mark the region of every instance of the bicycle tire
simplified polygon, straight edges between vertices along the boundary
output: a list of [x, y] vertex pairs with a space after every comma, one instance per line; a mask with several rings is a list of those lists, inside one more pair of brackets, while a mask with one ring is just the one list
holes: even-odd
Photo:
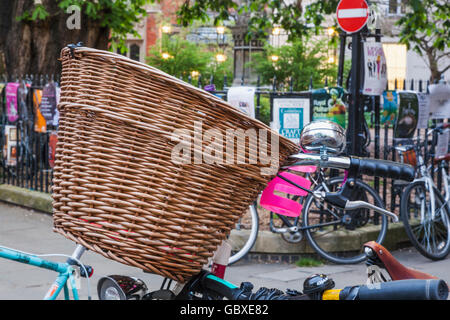
[[[435, 207], [436, 215], [434, 221], [430, 215], [431, 211], [431, 202], [426, 198], [427, 188], [424, 181], [416, 181], [406, 187], [401, 197], [400, 214], [406, 232], [413, 246], [424, 256], [432, 260], [442, 260], [450, 253], [450, 212], [448, 204], [444, 200], [442, 196], [437, 189], [433, 187], [435, 196]], [[424, 214], [424, 219], [421, 219], [420, 223], [416, 224], [416, 217], [422, 213]], [[410, 198], [411, 194], [414, 198], [412, 203]], [[415, 210], [414, 215], [408, 214]], [[417, 212], [418, 209], [422, 212]]]
[[[388, 220], [386, 216], [378, 214], [368, 209], [349, 210], [339, 209], [327, 204], [330, 208], [324, 208], [322, 201], [317, 206], [319, 219], [326, 220], [318, 223], [312, 223], [314, 219], [318, 219], [317, 215], [313, 216], [314, 211], [312, 205], [318, 203], [312, 195], [308, 195], [302, 213], [302, 227], [309, 245], [323, 258], [335, 264], [354, 264], [359, 263], [365, 260], [366, 256], [363, 251], [363, 244], [369, 241], [375, 241], [381, 244], [386, 236], [388, 225]], [[350, 200], [363, 200], [371, 202], [367, 197], [369, 194], [372, 198], [372, 204], [384, 208], [383, 202], [375, 190], [361, 180], [356, 179], [354, 181], [356, 189]], [[355, 231], [359, 233], [361, 227], [365, 227], [370, 221], [373, 225], [368, 227], [374, 230], [366, 230], [365, 234], [360, 234], [358, 243], [352, 243], [353, 251], [346, 250], [336, 251], [336, 244], [340, 249], [339, 244], [341, 238], [345, 242], [345, 237], [350, 235], [350, 233]], [[336, 177], [329, 180], [327, 184], [330, 191], [335, 191], [344, 181], [344, 177]], [[320, 228], [320, 223], [329, 223], [329, 226]], [[324, 186], [320, 185], [314, 191], [323, 190]], [[333, 214], [337, 215], [334, 220], [330, 220], [329, 217], [333, 218]], [[336, 235], [342, 235], [343, 237], [338, 239]], [[361, 191], [367, 192], [361, 195]], [[358, 214], [360, 220], [358, 223]]]
[[231, 265], [237, 262], [246, 256], [250, 251], [253, 247], [256, 241], [259, 230], [259, 217], [256, 203], [249, 206], [251, 223], [250, 224], [250, 229], [243, 232], [244, 236], [244, 241], [239, 244], [235, 243], [231, 243], [232, 247], [232, 251], [227, 265]]

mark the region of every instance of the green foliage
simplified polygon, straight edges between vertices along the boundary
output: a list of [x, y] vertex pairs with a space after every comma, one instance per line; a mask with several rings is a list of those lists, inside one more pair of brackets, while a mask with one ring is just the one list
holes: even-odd
[[321, 23], [325, 20], [324, 16], [335, 12], [339, 0], [318, 0], [306, 6], [303, 13], [302, 0], [291, 1], [273, 0], [255, 0], [249, 1], [217, 0], [210, 0], [208, 1], [186, 1], [181, 7], [178, 13], [179, 21], [182, 25], [186, 26], [196, 19], [207, 21], [209, 11], [218, 12], [214, 19], [214, 24], [224, 21], [237, 14], [251, 13], [248, 36], [257, 37], [264, 36], [268, 34], [274, 25], [279, 26], [285, 30], [289, 31], [288, 36], [290, 40], [306, 35], [312, 30], [319, 32]]
[[[265, 96], [260, 95], [260, 115], [259, 120], [260, 120], [267, 125], [270, 125], [270, 98]], [[257, 100], [256, 102], [255, 100], [255, 105], [257, 105]], [[256, 100], [256, 96], [255, 99]]]
[[408, 5], [409, 9], [404, 16], [397, 21], [396, 25], [400, 26], [400, 42], [406, 45], [408, 49], [411, 48], [419, 54], [427, 57], [431, 73], [431, 81], [438, 80], [443, 73], [450, 68], [450, 63], [439, 68], [440, 60], [450, 56], [450, 6], [448, 0], [409, 0]]
[[216, 13], [214, 20], [214, 25], [218, 25], [220, 22], [225, 21], [230, 19], [230, 13], [238, 9], [238, 5], [235, 1], [231, 0], [211, 0], [207, 1], [185, 1], [181, 6], [178, 12], [179, 20], [180, 24], [185, 27], [189, 26], [192, 22], [196, 21], [200, 21], [203, 23], [210, 22], [210, 16], [208, 10], [212, 11]]
[[412, 10], [406, 13], [403, 17], [398, 20], [396, 24], [402, 27], [400, 34], [401, 42], [407, 45], [408, 48], [412, 48], [419, 53], [421, 49], [425, 50], [427, 45], [431, 46], [442, 51], [450, 47], [450, 6], [448, 1], [424, 0], [410, 0], [408, 4]]
[[[289, 88], [292, 79], [293, 90], [296, 91], [308, 90], [311, 78], [312, 76], [313, 87], [323, 87], [326, 78], [330, 84], [336, 82], [337, 66], [335, 63], [328, 63], [328, 57], [322, 53], [327, 51], [327, 45], [326, 41], [306, 39], [299, 39], [277, 48], [269, 45], [265, 45], [265, 51], [256, 53], [252, 56], [251, 66], [261, 78], [262, 84], [271, 84], [275, 76], [276, 78], [277, 87], [281, 85], [285, 88]], [[279, 60], [273, 61], [270, 57], [277, 56]]]
[[[209, 10], [218, 12], [214, 22], [217, 23], [221, 19], [225, 20], [236, 14], [250, 13], [250, 24], [247, 36], [257, 37], [266, 36], [274, 26], [279, 26], [288, 32], [289, 41], [303, 37], [311, 32], [320, 33], [326, 15], [333, 15], [340, 0], [315, 0], [302, 7], [303, 0], [290, 1], [270, 0], [235, 1], [231, 0], [209, 0], [207, 1], [186, 1], [179, 12], [179, 20], [183, 25], [187, 25], [198, 17], [207, 20]], [[450, 6], [448, 0], [410, 0], [405, 1], [407, 12], [397, 23], [400, 28], [400, 41], [427, 58], [432, 75], [430, 80], [436, 80], [443, 73], [450, 68], [450, 64], [439, 67], [441, 60], [450, 56], [449, 46], [450, 40]]]
[[[156, 0], [65, 0], [57, 0], [58, 6], [64, 13], [70, 6], [78, 6], [83, 14], [90, 19], [100, 21], [100, 26], [109, 28], [111, 35], [111, 50], [116, 50], [127, 51], [125, 41], [128, 34], [139, 37], [135, 29], [135, 23], [139, 22], [142, 17], [146, 15], [146, 11], [144, 5], [148, 3], [154, 3]], [[51, 16], [43, 4], [36, 4], [30, 12], [26, 12], [17, 20], [28, 21], [44, 20]]]
[[222, 89], [224, 76], [227, 76], [230, 80], [232, 77], [232, 60], [230, 56], [223, 62], [217, 62], [215, 58], [219, 48], [213, 46], [212, 48], [203, 44], [191, 42], [184, 39], [182, 35], [174, 35], [172, 36], [164, 35], [157, 44], [149, 51], [149, 55], [147, 59], [147, 63], [169, 74], [188, 82], [190, 74], [194, 84], [199, 82], [197, 76], [192, 77], [193, 70], [201, 76], [203, 84], [208, 84], [212, 76], [214, 83], [218, 89]]
[[27, 21], [40, 20], [44, 20], [50, 15], [42, 4], [37, 4], [33, 10], [34, 11], [30, 12], [26, 11], [22, 16], [15, 18], [19, 21]]
[[295, 264], [299, 267], [315, 267], [322, 266], [323, 264], [321, 261], [313, 259], [314, 258], [308, 258], [304, 257], [306, 258], [302, 258], [295, 262]]

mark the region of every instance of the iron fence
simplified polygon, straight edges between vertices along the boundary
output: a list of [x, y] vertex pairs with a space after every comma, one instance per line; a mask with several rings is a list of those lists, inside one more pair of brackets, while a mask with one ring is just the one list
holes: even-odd
[[[18, 117], [16, 121], [8, 120], [5, 94], [5, 89], [1, 91], [0, 120], [1, 133], [0, 142], [2, 149], [0, 156], [0, 182], [42, 192], [51, 192], [51, 187], [53, 175], [52, 169], [54, 160], [53, 156], [57, 137], [57, 125], [47, 121], [45, 130], [36, 131], [37, 106], [33, 101], [33, 97], [36, 91], [41, 90], [49, 83], [59, 84], [59, 77], [50, 75], [27, 75], [15, 77], [0, 76], [0, 83], [16, 82], [25, 85], [27, 90], [22, 107], [18, 107]], [[366, 133], [368, 142], [366, 147], [363, 151], [365, 156], [381, 159], [398, 160], [394, 147], [397, 142], [393, 134], [393, 126], [388, 124], [383, 125], [380, 120], [382, 111], [380, 97], [370, 96], [364, 96], [364, 117], [369, 129]], [[293, 83], [277, 83], [276, 79], [269, 85], [261, 85], [258, 77], [255, 87], [255, 117], [268, 125], [271, 119], [273, 106], [273, 98], [287, 95], [307, 97], [311, 98], [313, 90], [311, 78], [309, 90], [298, 92], [293, 90]], [[382, 198], [387, 206], [396, 211], [398, 197], [401, 191], [392, 179], [374, 177], [369, 182]], [[223, 88], [218, 89], [214, 87], [214, 79], [210, 78], [206, 81], [199, 75], [197, 79], [189, 78], [188, 82], [206, 90], [226, 100], [229, 87], [226, 76], [223, 82]], [[394, 89], [425, 92], [429, 85], [428, 81], [412, 79], [394, 82]], [[428, 148], [423, 151], [423, 157], [431, 161], [434, 157], [434, 145], [429, 138]], [[428, 129], [417, 131], [415, 135], [418, 139], [418, 143], [424, 141]], [[7, 144], [15, 136], [15, 155]], [[436, 176], [437, 187], [442, 188], [442, 180], [439, 171]], [[432, 120], [433, 126], [442, 121]], [[329, 87], [326, 79], [323, 87]], [[310, 111], [312, 121], [313, 110]]]

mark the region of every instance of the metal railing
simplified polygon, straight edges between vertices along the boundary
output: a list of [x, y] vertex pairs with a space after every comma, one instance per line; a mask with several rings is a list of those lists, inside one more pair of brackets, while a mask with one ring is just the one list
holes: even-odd
[[[36, 113], [36, 109], [33, 103], [33, 91], [42, 90], [46, 84], [53, 81], [58, 84], [59, 80], [57, 76], [29, 75], [19, 77], [12, 77], [0, 76], [0, 83], [12, 82], [27, 83], [28, 93], [25, 100], [25, 113], [19, 107], [18, 120], [14, 122], [9, 121], [6, 115], [5, 90], [2, 91], [0, 108], [1, 112], [0, 121], [1, 134], [0, 141], [2, 148], [0, 159], [0, 182], [47, 193], [51, 192], [53, 173], [52, 149], [55, 145], [57, 126], [48, 123], [45, 132], [37, 132], [34, 128]], [[393, 147], [396, 143], [394, 138], [392, 125], [382, 125], [380, 121], [381, 113], [380, 98], [366, 96], [364, 100], [364, 107], [370, 130], [370, 143], [366, 150], [366, 156], [397, 161], [398, 157]], [[293, 95], [312, 98], [312, 79], [308, 91], [294, 91], [292, 81], [281, 86], [275, 78], [271, 85], [261, 85], [258, 78], [255, 88], [255, 114], [256, 118], [268, 124], [272, 113], [272, 98], [286, 95]], [[386, 205], [395, 210], [398, 192], [393, 180], [384, 178], [374, 178], [370, 182], [374, 188], [380, 194]], [[205, 83], [200, 75], [197, 79], [188, 78], [188, 82], [199, 87], [207, 89], [211, 93], [216, 95], [226, 100], [229, 87], [225, 76], [223, 88], [219, 89], [213, 88], [214, 79], [210, 78]], [[406, 80], [402, 82], [395, 81], [395, 88], [413, 90], [420, 92], [425, 92], [429, 82], [420, 80]], [[7, 140], [5, 133], [11, 127], [15, 128], [16, 139], [15, 162], [8, 159]], [[431, 160], [434, 156], [434, 147], [431, 143], [423, 157]], [[441, 188], [442, 182], [439, 171], [436, 177], [437, 185]], [[422, 137], [426, 134], [425, 130], [417, 130], [416, 135]], [[323, 87], [329, 87], [326, 79]], [[310, 110], [311, 118], [314, 113]], [[434, 124], [441, 122], [434, 120]], [[241, 85], [245, 84], [242, 80]]]

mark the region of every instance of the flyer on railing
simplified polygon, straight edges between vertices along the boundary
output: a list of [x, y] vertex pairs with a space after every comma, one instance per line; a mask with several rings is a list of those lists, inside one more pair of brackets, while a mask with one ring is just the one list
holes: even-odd
[[394, 138], [411, 138], [414, 136], [418, 121], [418, 102], [417, 93], [410, 91], [399, 91], [397, 92], [399, 99], [399, 105], [397, 121], [396, 121], [394, 129]]
[[447, 129], [442, 133], [438, 135], [437, 144], [436, 143], [435, 154], [435, 158], [443, 157], [444, 156], [448, 153], [448, 149], [450, 136], [450, 131]]
[[227, 96], [227, 102], [233, 106], [240, 110], [252, 118], [255, 118], [255, 105], [254, 101], [255, 93], [256, 89], [254, 87], [239, 86], [235, 87], [231, 87], [228, 91]]
[[387, 69], [386, 60], [383, 49], [382, 43], [378, 42], [364, 42], [364, 79], [363, 94], [368, 95], [373, 95], [378, 96], [382, 94], [386, 87], [387, 81]]
[[430, 111], [432, 119], [445, 119], [450, 118], [450, 85], [442, 83], [437, 84], [429, 85], [430, 97]]
[[312, 91], [313, 116], [313, 120], [326, 119], [334, 122], [345, 128], [347, 123], [347, 113], [346, 111], [348, 107], [347, 105], [345, 92], [343, 88], [339, 87], [332, 87], [328, 88], [318, 89]]
[[6, 87], [6, 106], [7, 118], [9, 122], [14, 123], [19, 118], [18, 109], [18, 98], [17, 93], [19, 85], [19, 83], [8, 83]]
[[425, 93], [418, 92], [417, 94], [418, 100], [418, 106], [419, 110], [418, 117], [417, 129], [424, 129], [428, 128], [428, 124], [430, 117], [430, 112], [429, 95]]

